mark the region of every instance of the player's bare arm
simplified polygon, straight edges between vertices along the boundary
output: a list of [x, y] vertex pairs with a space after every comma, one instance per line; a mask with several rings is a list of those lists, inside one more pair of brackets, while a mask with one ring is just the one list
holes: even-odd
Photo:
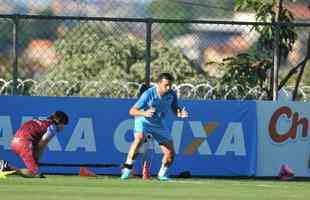
[[130, 115], [133, 116], [141, 116], [148, 117], [152, 117], [156, 111], [154, 107], [150, 107], [150, 108], [144, 111], [139, 109], [140, 108], [134, 107], [132, 107], [129, 112]]
[[35, 149], [35, 159], [38, 161], [40, 158], [44, 150], [44, 149], [48, 143], [51, 139], [48, 135], [49, 134], [45, 133], [39, 142]]

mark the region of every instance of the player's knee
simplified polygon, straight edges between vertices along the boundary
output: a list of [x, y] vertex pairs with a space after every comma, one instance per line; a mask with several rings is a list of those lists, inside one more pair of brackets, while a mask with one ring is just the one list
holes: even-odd
[[166, 159], [164, 161], [165, 166], [169, 166], [172, 165], [173, 161], [174, 161], [173, 157], [166, 157]]
[[167, 157], [166, 162], [167, 164], [171, 164], [173, 162], [173, 158], [171, 157]]
[[134, 139], [134, 143], [138, 146], [141, 145], [143, 141], [143, 137], [139, 138], [141, 137], [137, 137]]
[[166, 160], [168, 163], [172, 163], [174, 159], [175, 154], [173, 150], [171, 150], [167, 152], [166, 156]]
[[172, 149], [171, 148], [168, 152], [169, 157], [171, 157], [173, 159], [175, 155], [175, 151]]

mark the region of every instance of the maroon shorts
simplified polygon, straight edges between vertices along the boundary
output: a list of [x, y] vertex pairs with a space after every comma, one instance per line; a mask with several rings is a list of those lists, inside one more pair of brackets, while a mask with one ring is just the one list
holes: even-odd
[[38, 172], [38, 165], [34, 157], [32, 141], [26, 139], [15, 137], [12, 140], [11, 144], [11, 148], [23, 161], [29, 171], [34, 175], [36, 175]]

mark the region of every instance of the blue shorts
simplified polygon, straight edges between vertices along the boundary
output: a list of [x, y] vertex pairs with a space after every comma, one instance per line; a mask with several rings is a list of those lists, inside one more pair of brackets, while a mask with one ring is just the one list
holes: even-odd
[[170, 135], [166, 134], [168, 133], [166, 129], [163, 127], [156, 127], [145, 125], [147, 126], [143, 126], [143, 123], [139, 122], [135, 122], [135, 125], [134, 130], [135, 134], [139, 133], [143, 133], [144, 136], [146, 136], [149, 134], [151, 134], [154, 139], [159, 143], [157, 144], [162, 144], [171, 143], [172, 140], [171, 139]]

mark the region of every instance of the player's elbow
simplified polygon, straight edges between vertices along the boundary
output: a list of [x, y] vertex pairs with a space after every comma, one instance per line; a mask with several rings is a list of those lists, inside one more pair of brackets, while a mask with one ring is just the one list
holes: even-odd
[[134, 116], [135, 114], [135, 109], [133, 108], [132, 107], [129, 111], [129, 115]]
[[136, 107], [132, 107], [129, 111], [129, 115], [134, 116], [134, 117], [137, 116], [141, 115], [141, 113], [139, 109], [139, 108]]

